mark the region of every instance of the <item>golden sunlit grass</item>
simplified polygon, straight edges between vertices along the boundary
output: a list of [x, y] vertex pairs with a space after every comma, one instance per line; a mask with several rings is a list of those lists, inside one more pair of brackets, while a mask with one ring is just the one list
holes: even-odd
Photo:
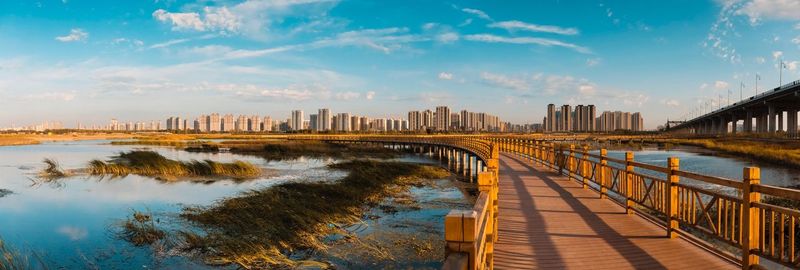
[[279, 266], [290, 266], [295, 263], [286, 256], [297, 250], [327, 250], [321, 238], [334, 233], [346, 234], [340, 227], [360, 221], [366, 206], [376, 204], [386, 197], [401, 192], [411, 185], [419, 185], [423, 179], [433, 179], [449, 177], [449, 172], [441, 168], [424, 165], [395, 162], [361, 161], [352, 161], [344, 163], [331, 165], [332, 168], [350, 171], [348, 176], [334, 183], [286, 183], [268, 188], [246, 192], [240, 196], [226, 199], [209, 208], [187, 208], [181, 216], [198, 225], [207, 232], [206, 236], [189, 235], [186, 241], [191, 249], [201, 252], [210, 263], [218, 264], [233, 263], [245, 268], [273, 268]]
[[186, 177], [209, 176], [223, 176], [237, 178], [242, 178], [255, 177], [261, 175], [262, 171], [260, 168], [250, 163], [242, 161], [236, 161], [229, 163], [222, 163], [209, 160], [201, 161], [179, 161], [168, 159], [154, 151], [131, 151], [121, 153], [110, 161], [93, 160], [89, 163], [88, 172], [93, 175], [105, 175], [122, 176], [130, 174], [157, 177]]
[[306, 157], [319, 158], [324, 157], [345, 158], [356, 157], [393, 158], [398, 153], [394, 150], [375, 145], [345, 144], [339, 144], [317, 141], [283, 140], [260, 140], [258, 141], [225, 141], [219, 144], [220, 147], [227, 147], [234, 153], [258, 156], [270, 160], [285, 160]]
[[689, 145], [697, 146], [730, 154], [747, 157], [783, 165], [800, 166], [800, 147], [794, 143], [784, 143], [768, 141], [763, 141], [740, 139], [667, 139], [666, 143]]

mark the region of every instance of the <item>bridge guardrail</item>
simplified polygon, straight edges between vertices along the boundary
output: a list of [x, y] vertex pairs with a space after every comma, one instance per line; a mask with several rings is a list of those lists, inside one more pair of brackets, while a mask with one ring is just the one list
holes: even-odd
[[[628, 213], [637, 213], [664, 226], [667, 237], [676, 237], [680, 234], [730, 260], [742, 264], [744, 270], [760, 266], [760, 258], [793, 268], [800, 268], [800, 248], [797, 241], [800, 236], [800, 211], [782, 206], [781, 201], [797, 204], [800, 199], [800, 190], [764, 185], [760, 183], [760, 169], [755, 167], [743, 168], [743, 176], [741, 181], [699, 174], [680, 170], [679, 158], [668, 158], [666, 167], [636, 162], [633, 152], [627, 152], [624, 160], [609, 158], [605, 149], [601, 149], [599, 154], [589, 153], [587, 146], [576, 150], [574, 145], [565, 146], [537, 140], [503, 137], [488, 137], [487, 139], [498, 144], [501, 150], [524, 156], [536, 162], [558, 171], [576, 181], [625, 207]], [[738, 250], [737, 254], [731, 254], [728, 250]]]

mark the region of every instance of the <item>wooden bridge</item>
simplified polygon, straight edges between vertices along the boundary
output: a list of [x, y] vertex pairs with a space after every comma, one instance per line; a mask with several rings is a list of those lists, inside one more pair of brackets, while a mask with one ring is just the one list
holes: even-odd
[[762, 200], [762, 196], [793, 201], [800, 200], [800, 191], [760, 184], [759, 168], [743, 168], [743, 178], [737, 180], [708, 176], [680, 170], [680, 161], [676, 158], [666, 159], [666, 167], [636, 162], [632, 152], [626, 153], [625, 159], [609, 158], [605, 150], [590, 152], [588, 148], [542, 140], [512, 137], [450, 136], [352, 136], [316, 136], [304, 138], [342, 143], [376, 143], [402, 146], [430, 154], [445, 161], [448, 168], [463, 174], [475, 176], [480, 192], [474, 208], [470, 210], [453, 210], [445, 218], [445, 238], [447, 254], [443, 269], [556, 269], [565, 268], [616, 269], [627, 268], [650, 269], [759, 269], [780, 267], [798, 268], [800, 264], [799, 248], [796, 244], [800, 230], [800, 211], [775, 205], [778, 200]]

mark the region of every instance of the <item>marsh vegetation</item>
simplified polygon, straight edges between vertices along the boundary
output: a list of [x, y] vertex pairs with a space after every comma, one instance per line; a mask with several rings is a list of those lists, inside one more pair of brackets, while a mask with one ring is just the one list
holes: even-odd
[[196, 160], [188, 161], [180, 161], [169, 159], [154, 151], [149, 151], [133, 150], [135, 151], [123, 152], [108, 161], [94, 160], [90, 161], [87, 169], [90, 175], [104, 175], [121, 176], [132, 174], [145, 176], [158, 177], [162, 179], [174, 179], [183, 177], [219, 176], [237, 178], [239, 179], [255, 177], [261, 175], [262, 171], [259, 167], [248, 162], [240, 161], [234, 161], [230, 163], [225, 163], [208, 160], [200, 161]]
[[337, 234], [339, 239], [346, 239], [348, 243], [359, 242], [346, 228], [365, 220], [365, 211], [371, 207], [376, 207], [387, 197], [407, 191], [410, 187], [423, 185], [431, 179], [449, 178], [450, 172], [438, 167], [410, 163], [357, 160], [329, 165], [330, 169], [345, 170], [350, 174], [337, 182], [289, 182], [270, 187], [248, 191], [237, 196], [225, 199], [209, 207], [187, 207], [180, 216], [204, 231], [202, 235], [183, 231], [178, 233], [185, 251], [200, 255], [208, 264], [235, 264], [248, 269], [298, 266], [308, 257], [299, 255], [328, 250], [329, 244], [325, 238]]

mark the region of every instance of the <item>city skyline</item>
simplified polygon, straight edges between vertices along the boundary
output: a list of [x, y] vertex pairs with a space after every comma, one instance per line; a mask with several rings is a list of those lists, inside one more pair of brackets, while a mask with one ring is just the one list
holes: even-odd
[[800, 4], [792, 1], [764, 0], [654, 1], [623, 3], [600, 1], [517, 1], [496, 5], [486, 2], [409, 1], [390, 3], [326, 0], [280, 1], [242, 0], [125, 2], [112, 4], [80, 0], [53, 0], [49, 1], [3, 1], [0, 6], [0, 116], [0, 127], [39, 122], [58, 114], [65, 126], [85, 118], [92, 122], [107, 121], [106, 114], [123, 119], [138, 117], [153, 119], [176, 114], [198, 115], [210, 111], [229, 111], [237, 115], [258, 113], [274, 115], [300, 107], [356, 111], [369, 115], [404, 116], [408, 107], [465, 107], [488, 112], [515, 123], [537, 123], [547, 115], [540, 109], [548, 104], [594, 104], [622, 111], [640, 111], [646, 116], [645, 129], [652, 129], [668, 120], [689, 118], [799, 78]]

